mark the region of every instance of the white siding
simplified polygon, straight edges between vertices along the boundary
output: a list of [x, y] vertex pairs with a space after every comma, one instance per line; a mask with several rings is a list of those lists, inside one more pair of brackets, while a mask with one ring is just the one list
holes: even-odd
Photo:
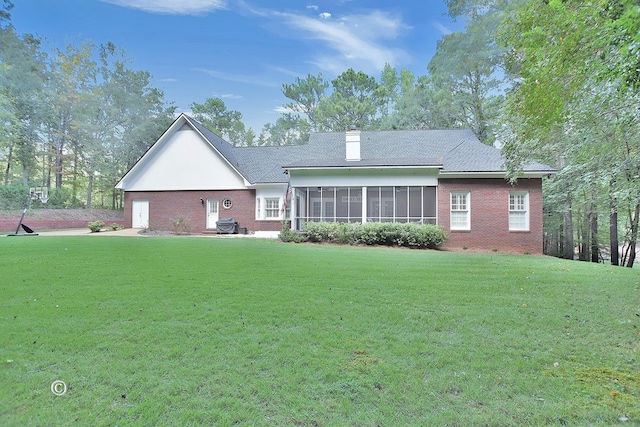
[[[279, 199], [278, 209], [282, 206], [284, 196], [287, 188], [286, 184], [273, 184], [269, 185], [256, 186], [256, 220], [266, 220], [266, 199]], [[282, 213], [278, 218], [282, 218]]]
[[342, 169], [328, 170], [311, 170], [307, 171], [297, 170], [290, 171], [291, 183], [291, 187], [296, 187], [351, 186], [437, 186], [438, 182], [438, 169], [399, 168], [393, 169], [353, 169], [349, 168], [346, 170]]
[[246, 188], [242, 177], [220, 156], [216, 150], [200, 137], [198, 133], [184, 125], [182, 129], [166, 136], [167, 139], [160, 141], [149, 151], [141, 161], [123, 181], [121, 187], [128, 191], [196, 190], [218, 190], [241, 189]]

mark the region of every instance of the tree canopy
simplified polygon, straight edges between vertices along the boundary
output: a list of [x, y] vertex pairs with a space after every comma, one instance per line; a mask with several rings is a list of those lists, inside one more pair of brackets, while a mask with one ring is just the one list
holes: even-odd
[[[94, 193], [98, 195], [102, 206], [119, 207], [121, 201], [119, 193], [113, 187], [121, 177], [157, 138], [173, 119], [175, 108], [163, 100], [163, 92], [151, 85], [151, 75], [146, 71], [133, 70], [125, 53], [110, 42], [99, 47], [88, 41], [81, 44], [45, 52], [39, 39], [29, 34], [19, 35], [13, 26], [9, 24], [0, 26], [0, 117], [4, 125], [0, 134], [0, 162], [2, 166], [4, 186], [28, 187], [37, 185], [51, 187], [51, 203], [58, 206], [92, 206]], [[1, 22], [10, 20], [11, 3], [5, 0]]]
[[533, 157], [555, 165], [560, 170], [550, 196], [561, 195], [562, 203], [555, 204], [555, 209], [579, 214], [565, 216], [565, 257], [573, 256], [573, 219], [578, 219], [581, 230], [577, 233], [581, 258], [596, 260], [599, 249], [598, 212], [604, 204], [609, 220], [610, 248], [615, 255], [611, 261], [617, 265], [618, 213], [625, 213], [623, 263], [631, 267], [634, 263], [640, 208], [640, 175], [640, 146], [638, 122], [638, 105], [640, 82], [638, 49], [640, 17], [640, 8], [635, 0], [571, 1], [550, 0], [522, 2], [501, 26], [501, 41], [509, 50], [505, 63], [515, 82], [505, 105], [504, 128], [508, 130], [504, 150], [512, 176], [516, 176], [525, 161]]

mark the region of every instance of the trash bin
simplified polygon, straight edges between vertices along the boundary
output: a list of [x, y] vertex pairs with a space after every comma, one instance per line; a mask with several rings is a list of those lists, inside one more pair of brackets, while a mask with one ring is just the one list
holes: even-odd
[[238, 222], [233, 218], [221, 218], [216, 222], [217, 232], [219, 234], [238, 234]]

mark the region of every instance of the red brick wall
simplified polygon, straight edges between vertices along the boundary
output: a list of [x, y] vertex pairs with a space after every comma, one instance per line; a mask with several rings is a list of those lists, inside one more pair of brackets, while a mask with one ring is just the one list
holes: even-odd
[[[219, 218], [225, 218], [232, 217], [238, 221], [239, 227], [247, 228], [249, 232], [256, 231], [281, 231], [281, 224], [280, 220], [272, 221], [255, 221], [255, 190], [234, 190], [216, 191], [195, 190], [191, 191], [163, 191], [141, 192], [125, 192], [125, 227], [130, 228], [132, 224], [132, 200], [149, 200], [149, 225], [150, 229], [174, 231], [173, 221], [180, 217], [185, 219], [189, 225], [189, 231], [194, 233], [215, 232], [215, 228], [207, 230], [206, 225], [206, 206], [199, 200], [216, 199], [220, 201], [219, 210]], [[226, 210], [222, 207], [222, 199], [231, 199], [232, 207]]]
[[[516, 186], [512, 186], [503, 179], [444, 179], [440, 178], [438, 190], [438, 215], [439, 225], [443, 226], [449, 234], [449, 238], [443, 247], [447, 249], [454, 249], [459, 250], [466, 246], [470, 250], [492, 250], [496, 249], [501, 252], [507, 252], [543, 254], [542, 201], [542, 179], [521, 179]], [[530, 226], [529, 231], [509, 231], [508, 203], [510, 191], [529, 191], [529, 198]], [[464, 231], [450, 230], [450, 218], [449, 214], [450, 200], [451, 191], [470, 191], [471, 221], [471, 231]]]

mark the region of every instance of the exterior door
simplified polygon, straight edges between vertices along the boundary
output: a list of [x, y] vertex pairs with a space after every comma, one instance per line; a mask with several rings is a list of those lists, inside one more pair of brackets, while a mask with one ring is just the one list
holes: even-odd
[[148, 200], [132, 200], [132, 228], [149, 228], [149, 204]]
[[216, 223], [219, 218], [219, 201], [214, 199], [207, 199], [207, 210], [206, 229], [214, 229], [217, 227]]

